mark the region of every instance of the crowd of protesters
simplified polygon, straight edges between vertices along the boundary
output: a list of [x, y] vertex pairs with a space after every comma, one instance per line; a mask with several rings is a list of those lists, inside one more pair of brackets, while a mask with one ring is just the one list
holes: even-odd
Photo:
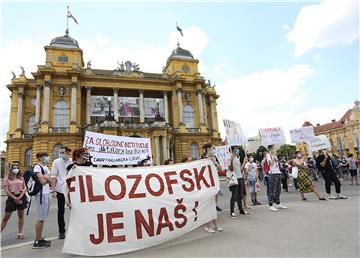
[[[325, 183], [325, 190], [329, 199], [347, 199], [341, 192], [341, 180], [351, 180], [350, 185], [359, 185], [358, 180], [359, 161], [350, 153], [347, 158], [340, 158], [335, 154], [331, 156], [324, 150], [320, 150], [315, 157], [309, 157], [297, 150], [289, 159], [277, 156], [272, 144], [263, 153], [262, 160], [255, 160], [253, 156], [240, 157], [240, 146], [232, 146], [229, 150], [231, 155], [225, 168], [221, 166], [215, 154], [215, 147], [211, 142], [203, 146], [202, 159], [211, 159], [219, 173], [225, 171], [226, 177], [226, 182], [230, 192], [230, 217], [236, 220], [235, 203], [241, 215], [247, 216], [251, 214], [246, 210], [251, 208], [247, 201], [248, 195], [253, 206], [263, 205], [258, 201], [257, 194], [264, 185], [270, 211], [275, 211], [288, 208], [281, 203], [281, 192], [289, 192], [290, 180], [292, 179], [295, 190], [299, 192], [301, 200], [308, 201], [304, 194], [313, 192], [318, 200], [324, 201], [328, 199], [321, 194], [313, 182], [322, 177]], [[39, 152], [36, 156], [38, 161], [32, 167], [33, 172], [42, 186], [42, 190], [34, 196], [34, 202], [36, 206], [35, 240], [33, 244], [34, 249], [49, 247], [52, 242], [44, 239], [43, 234], [44, 222], [48, 219], [51, 197], [57, 198], [57, 215], [59, 239], [65, 239], [65, 206], [72, 207], [65, 197], [66, 193], [65, 180], [68, 172], [75, 166], [92, 166], [91, 158], [89, 150], [85, 148], [79, 148], [73, 151], [66, 146], [62, 146], [59, 151], [59, 157], [52, 162], [51, 171], [48, 166], [50, 160], [48, 152]], [[31, 203], [31, 199], [28, 195], [28, 189], [18, 163], [13, 163], [10, 167], [7, 178], [4, 179], [2, 184], [5, 192], [8, 197], [5, 206], [5, 211], [1, 224], [1, 233], [4, 229], [13, 212], [17, 211], [18, 219], [18, 230], [17, 239], [21, 240], [25, 238], [23, 231], [25, 211]], [[223, 231], [216, 219], [203, 226], [205, 231], [212, 234]], [[147, 166], [151, 165], [149, 156], [143, 156], [135, 166]], [[181, 162], [190, 162], [194, 159], [189, 156], [184, 156]], [[217, 212], [222, 210], [217, 204], [217, 198], [223, 194], [219, 192], [215, 199]], [[174, 164], [173, 160], [169, 159], [163, 163], [167, 165]], [[331, 185], [335, 186], [335, 195], [331, 195]]]

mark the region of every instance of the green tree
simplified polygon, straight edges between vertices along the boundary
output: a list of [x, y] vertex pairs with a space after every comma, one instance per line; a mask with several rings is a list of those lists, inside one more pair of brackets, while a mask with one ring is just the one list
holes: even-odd
[[294, 145], [284, 144], [285, 145], [281, 145], [279, 149], [276, 152], [278, 157], [286, 157], [288, 159], [290, 158], [292, 154], [296, 151], [296, 147]]

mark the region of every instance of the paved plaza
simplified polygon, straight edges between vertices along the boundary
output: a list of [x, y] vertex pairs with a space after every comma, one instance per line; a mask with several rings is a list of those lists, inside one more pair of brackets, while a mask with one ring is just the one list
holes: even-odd
[[[229, 215], [229, 192], [223, 181], [221, 187], [224, 195], [219, 199], [223, 211], [218, 214], [219, 224], [224, 228], [223, 232], [212, 235], [205, 233], [203, 229], [199, 228], [179, 238], [151, 248], [118, 256], [127, 257], [264, 257], [359, 257], [359, 186], [350, 186], [348, 182], [343, 182], [342, 188], [343, 193], [351, 198], [345, 200], [316, 201], [314, 195], [308, 194], [308, 202], [300, 201], [300, 195], [290, 186], [291, 193], [282, 193], [281, 198], [288, 209], [275, 212], [269, 211], [267, 205], [253, 207], [249, 211], [251, 216], [242, 216], [232, 220]], [[32, 207], [30, 214], [26, 219], [24, 232], [27, 238], [22, 241], [16, 240], [16, 221], [14, 216], [10, 221], [2, 236], [2, 257], [74, 257], [76, 256], [61, 253], [63, 241], [57, 239], [56, 204], [53, 199], [49, 219], [45, 225], [44, 235], [48, 238], [54, 239], [50, 248], [39, 250], [33, 250], [31, 246], [34, 235], [34, 215], [35, 207]], [[266, 197], [262, 189], [259, 200], [266, 205]], [[323, 182], [322, 180], [316, 184], [322, 193], [324, 192]], [[5, 197], [2, 197], [2, 208], [4, 204]], [[67, 210], [66, 219], [70, 219]]]

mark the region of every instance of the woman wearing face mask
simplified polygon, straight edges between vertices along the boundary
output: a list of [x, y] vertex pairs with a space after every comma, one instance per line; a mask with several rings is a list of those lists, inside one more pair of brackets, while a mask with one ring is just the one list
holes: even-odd
[[249, 160], [245, 165], [245, 169], [248, 175], [248, 184], [249, 190], [251, 197], [253, 205], [261, 205], [261, 204], [257, 199], [257, 195], [255, 187], [256, 183], [258, 180], [258, 170], [257, 165], [254, 161], [254, 160], [253, 156], [250, 156]]
[[1, 223], [1, 232], [3, 231], [12, 213], [17, 210], [18, 212], [18, 232], [17, 239], [24, 239], [23, 229], [24, 219], [24, 210], [27, 208], [26, 189], [24, 181], [20, 172], [19, 166], [17, 164], [13, 164], [11, 167], [7, 178], [3, 180], [4, 189], [8, 197], [6, 201], [5, 208], [5, 213]]
[[303, 201], [307, 200], [304, 195], [304, 193], [314, 192], [314, 193], [320, 201], [321, 200], [326, 200], [325, 198], [321, 197], [310, 177], [308, 174], [308, 169], [305, 163], [305, 162], [307, 158], [304, 154], [304, 157], [300, 151], [296, 151], [295, 154], [295, 158], [293, 161], [293, 166], [296, 166], [298, 169], [298, 185], [300, 190], [300, 194]]
[[67, 170], [70, 171], [74, 165], [81, 166], [92, 166], [91, 158], [89, 150], [86, 148], [80, 147], [82, 148], [75, 149], [73, 152], [72, 159], [73, 157], [73, 163], [67, 166]]
[[[205, 158], [210, 158], [214, 163], [218, 171], [222, 170], [221, 169], [221, 165], [217, 162], [215, 155], [215, 149], [212, 143], [208, 143], [203, 146], [204, 154], [200, 157]], [[215, 232], [219, 232], [223, 231], [223, 229], [217, 225], [217, 219], [214, 219], [214, 220], [207, 223], [206, 224], [204, 228], [205, 231], [211, 234], [214, 234]], [[215, 200], [217, 203], [217, 196], [216, 194]]]
[[39, 161], [38, 163], [34, 165], [33, 170], [40, 182], [42, 186], [42, 190], [35, 196], [35, 200], [37, 205], [37, 221], [35, 226], [35, 230], [36, 234], [35, 239], [33, 246], [33, 249], [36, 249], [48, 247], [51, 245], [51, 241], [48, 241], [43, 238], [42, 233], [45, 219], [47, 219], [50, 206], [50, 185], [53, 189], [53, 181], [50, 176], [50, 172], [47, 166], [49, 162], [49, 156], [47, 152], [40, 152], [35, 155]]

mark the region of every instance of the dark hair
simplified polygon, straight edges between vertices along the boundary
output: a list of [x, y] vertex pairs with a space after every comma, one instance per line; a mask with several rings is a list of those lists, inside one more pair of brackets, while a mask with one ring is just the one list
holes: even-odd
[[81, 147], [79, 148], [74, 150], [73, 152], [72, 159], [73, 157], [73, 162], [74, 162], [78, 159], [76, 158], [80, 158], [87, 150], [88, 152], [88, 149], [83, 147]]
[[70, 153], [71, 151], [72, 150], [68, 147], [64, 145], [63, 144], [60, 148], [60, 149], [64, 149], [66, 153]]
[[19, 179], [20, 178], [22, 177], [22, 173], [21, 172], [20, 167], [17, 163], [13, 163], [10, 168], [9, 172], [14, 173], [12, 172], [14, 168], [15, 165], [19, 170], [19, 174], [18, 172], [15, 177]]
[[274, 145], [268, 145], [267, 149], [268, 148], [269, 149], [274, 147]]
[[172, 159], [167, 159], [166, 161], [165, 159], [164, 165], [169, 165], [170, 163], [171, 161], [172, 163]]
[[38, 152], [36, 155], [36, 156], [39, 161], [42, 157], [46, 156], [48, 156], [50, 155], [46, 152]]
[[213, 147], [213, 144], [212, 143], [208, 143], [204, 145], [203, 144], [203, 149], [206, 153], [208, 149]]
[[350, 158], [354, 156], [351, 152], [348, 156]]
[[300, 151], [295, 151], [294, 155], [295, 154], [296, 155], [302, 152]]

